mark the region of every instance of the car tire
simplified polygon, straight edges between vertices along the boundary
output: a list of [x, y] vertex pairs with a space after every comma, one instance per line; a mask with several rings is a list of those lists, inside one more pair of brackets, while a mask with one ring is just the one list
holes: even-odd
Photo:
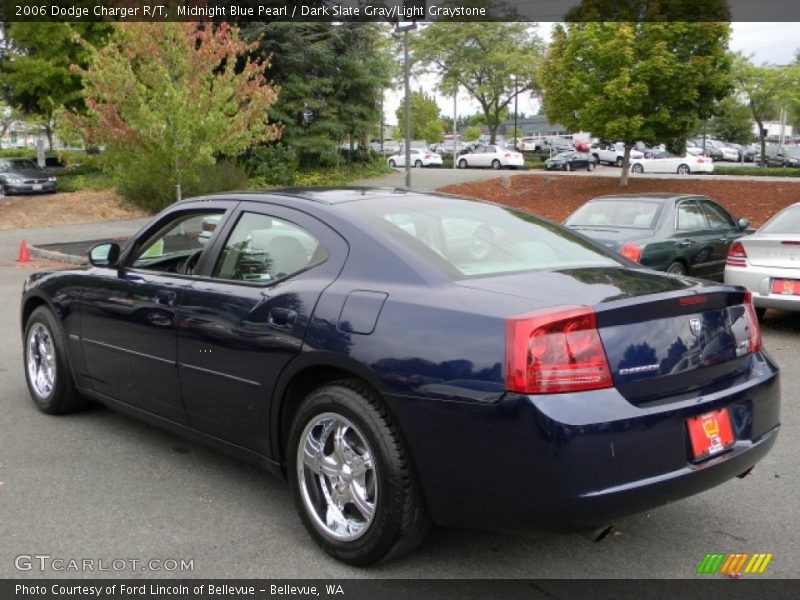
[[600, 164], [599, 154], [593, 153], [592, 156], [593, 160], [595, 164]]
[[564, 171], [573, 171], [571, 163], [567, 162], [566, 162], [564, 166]]
[[395, 160], [391, 159], [388, 162], [389, 167], [394, 168], [396, 167], [396, 163]]
[[[291, 492], [301, 519], [313, 539], [331, 556], [351, 565], [366, 566], [410, 552], [424, 540], [431, 528], [431, 520], [412, 464], [398, 427], [379, 396], [359, 381], [345, 380], [326, 385], [313, 391], [298, 408], [288, 439], [288, 475]], [[366, 455], [370, 457], [369, 466], [363, 460]]]
[[500, 161], [496, 159], [494, 159], [491, 164], [491, 168], [495, 170], [497, 170], [501, 169], [502, 165]]
[[685, 164], [682, 164], [678, 166], [677, 170], [677, 174], [683, 175], [687, 175], [691, 173], [689, 166]]
[[462, 169], [466, 169], [468, 166], [466, 159], [460, 159], [458, 162], [458, 168]]
[[618, 157], [615, 162], [615, 166], [620, 167], [622, 167], [624, 159], [623, 157]]
[[631, 172], [635, 173], [640, 174], [644, 173], [644, 169], [642, 165], [640, 164], [633, 164], [631, 168]]
[[422, 168], [423, 166], [423, 164], [421, 160], [417, 160], [414, 164], [415, 168]]
[[667, 267], [666, 272], [673, 275], [687, 275], [687, 269], [684, 263], [678, 261], [674, 261]]
[[44, 306], [39, 306], [31, 314], [25, 324], [23, 355], [23, 362], [26, 380], [32, 400], [40, 411], [50, 414], [64, 414], [88, 408], [88, 401], [80, 395], [75, 385], [69, 365], [64, 337], [52, 311]]
[[590, 161], [587, 166], [587, 171], [592, 172], [596, 169], [595, 164], [593, 161]]
[[0, 184], [0, 197], [4, 197], [8, 194], [6, 194], [5, 186], [2, 184]]

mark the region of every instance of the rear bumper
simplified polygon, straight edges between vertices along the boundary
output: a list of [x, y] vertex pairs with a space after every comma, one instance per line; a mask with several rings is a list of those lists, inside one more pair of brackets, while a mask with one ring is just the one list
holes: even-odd
[[[635, 513], [702, 492], [746, 472], [767, 454], [779, 434], [779, 373], [765, 353], [754, 356], [751, 372], [722, 388], [654, 406], [633, 406], [613, 388], [590, 392], [534, 396], [507, 394], [498, 403], [490, 405], [449, 403], [396, 397], [390, 401], [409, 443], [434, 519], [442, 525], [508, 530], [573, 530], [604, 525], [623, 515]], [[692, 461], [686, 419], [724, 406], [729, 408], [736, 442], [732, 449], [701, 462]]]
[[791, 279], [800, 281], [800, 269], [784, 269], [748, 266], [744, 268], [729, 267], [725, 268], [724, 280], [726, 284], [739, 285], [747, 288], [752, 292], [753, 304], [759, 308], [768, 308], [795, 311], [800, 310], [800, 296], [779, 294], [772, 293], [771, 289], [773, 279]]

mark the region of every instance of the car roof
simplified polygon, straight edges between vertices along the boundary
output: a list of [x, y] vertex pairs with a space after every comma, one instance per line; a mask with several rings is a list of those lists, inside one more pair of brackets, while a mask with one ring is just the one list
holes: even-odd
[[432, 193], [415, 193], [401, 188], [349, 186], [345, 187], [291, 187], [268, 190], [247, 190], [224, 192], [189, 198], [180, 201], [180, 203], [192, 203], [206, 200], [223, 201], [228, 200], [235, 202], [244, 200], [256, 202], [274, 202], [278, 200], [297, 200], [330, 206], [350, 202], [395, 197], [399, 195], [437, 195]]
[[674, 200], [690, 198], [707, 198], [706, 196], [695, 194], [685, 194], [667, 193], [663, 192], [661, 193], [622, 194], [605, 195], [593, 198], [589, 201], [599, 200], [622, 199], [644, 199], [665, 202], [669, 200]]

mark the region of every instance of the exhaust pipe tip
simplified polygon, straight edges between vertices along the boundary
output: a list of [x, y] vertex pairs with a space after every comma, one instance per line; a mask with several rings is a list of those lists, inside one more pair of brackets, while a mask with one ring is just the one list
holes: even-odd
[[737, 478], [742, 479], [746, 477], [753, 471], [754, 467], [754, 466], [737, 475]]
[[589, 541], [595, 543], [599, 542], [609, 535], [613, 530], [614, 526], [610, 524], [592, 529], [584, 530], [580, 532], [582, 536]]

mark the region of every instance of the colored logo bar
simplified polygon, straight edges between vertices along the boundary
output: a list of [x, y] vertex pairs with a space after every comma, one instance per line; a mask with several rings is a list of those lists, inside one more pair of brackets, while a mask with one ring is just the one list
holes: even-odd
[[697, 568], [696, 573], [703, 574], [712, 574], [716, 573], [727, 574], [763, 574], [774, 554], [770, 553], [719, 553], [707, 553]]

